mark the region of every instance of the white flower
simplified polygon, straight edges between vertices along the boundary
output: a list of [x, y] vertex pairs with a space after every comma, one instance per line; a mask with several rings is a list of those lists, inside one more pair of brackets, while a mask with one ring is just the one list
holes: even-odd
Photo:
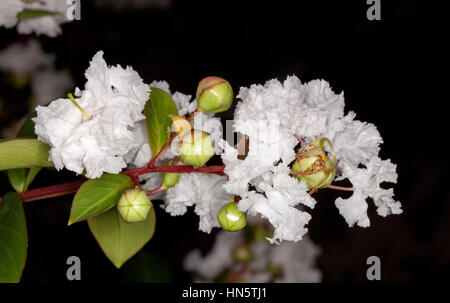
[[233, 248], [242, 242], [240, 232], [230, 232], [222, 231], [217, 234], [214, 245], [208, 255], [203, 258], [199, 249], [191, 251], [185, 258], [183, 262], [183, 266], [186, 271], [190, 271], [198, 273], [205, 280], [212, 281], [225, 269], [233, 264]]
[[0, 27], [5, 26], [3, 27], [10, 28], [16, 25], [18, 21], [17, 18], [17, 14], [21, 12], [23, 10], [25, 3], [19, 0], [4, 0], [0, 1]]
[[[2, 0], [0, 3], [0, 27], [3, 26], [10, 28], [17, 25], [17, 29], [20, 34], [29, 34], [34, 33], [38, 35], [44, 34], [50, 37], [55, 37], [62, 33], [60, 25], [69, 21], [66, 16], [66, 13], [69, 7], [65, 0], [44, 0], [28, 2], [17, 0]], [[50, 12], [55, 14], [24, 19], [19, 21], [18, 16], [19, 13], [27, 10], [33, 10]]]
[[36, 125], [35, 130], [39, 140], [50, 145], [51, 149], [49, 158], [58, 170], [64, 167], [80, 175], [85, 169], [87, 178], [99, 178], [104, 172], [113, 173], [118, 173], [127, 165], [123, 158], [136, 144], [131, 131], [135, 126], [135, 122], [144, 119], [142, 112], [149, 95], [149, 88], [131, 67], [124, 69], [119, 66], [108, 67], [103, 59], [103, 52], [99, 51], [93, 58], [90, 66], [85, 73], [87, 80], [84, 91], [76, 90], [77, 102], [86, 113], [91, 116], [90, 120], [86, 119], [78, 108], [73, 105], [69, 99], [59, 99], [54, 101], [47, 107], [38, 106], [36, 110], [38, 114], [34, 121]]
[[134, 141], [133, 146], [124, 157], [125, 162], [130, 164], [135, 167], [142, 167], [149, 163], [152, 157], [152, 153], [150, 145], [149, 146], [148, 135], [145, 120], [140, 120], [142, 121], [137, 122], [135, 127], [132, 130]]
[[55, 37], [61, 34], [62, 32], [60, 25], [64, 23], [69, 21], [66, 16], [66, 13], [69, 7], [65, 0], [44, 0], [25, 4], [25, 9], [30, 10], [40, 10], [53, 12], [58, 14], [54, 15], [45, 16], [34, 18], [25, 19], [19, 22], [18, 27], [18, 32], [21, 34], [29, 34], [34, 33], [38, 35], [42, 34], [51, 37]]
[[[353, 111], [344, 117], [344, 94], [335, 94], [325, 80], [315, 80], [303, 85], [296, 76], [289, 77], [282, 83], [275, 79], [268, 81], [263, 85], [253, 85], [249, 88], [241, 88], [238, 96], [242, 101], [238, 103], [234, 118], [234, 128], [236, 132], [247, 135], [249, 142], [248, 154], [243, 161], [237, 158], [237, 151], [225, 142], [221, 143], [224, 150], [222, 157], [229, 180], [223, 187], [227, 192], [238, 195], [242, 198], [239, 204], [240, 209], [254, 215], [258, 213], [267, 218], [276, 227], [272, 243], [283, 240], [298, 241], [307, 230], [303, 227], [310, 219], [310, 215], [293, 208], [300, 203], [314, 208], [314, 200], [308, 195], [305, 183], [300, 183], [296, 186], [289, 174], [287, 167], [295, 158], [295, 146], [299, 143], [293, 135], [298, 135], [308, 142], [321, 137], [328, 137], [333, 143], [337, 158], [338, 167], [336, 174], [338, 180], [348, 178], [353, 183], [355, 190], [354, 195], [349, 200], [337, 199], [336, 204], [350, 226], [356, 223], [361, 226], [368, 226], [366, 197], [372, 197], [379, 210], [379, 215], [396, 214], [401, 212], [400, 203], [393, 200], [393, 189], [383, 190], [379, 185], [382, 181], [396, 182], [395, 166], [378, 158], [379, 146], [383, 141], [374, 125], [356, 120]], [[357, 165], [367, 165], [367, 171], [360, 170]], [[294, 194], [290, 194], [290, 188], [295, 188]], [[253, 185], [256, 191], [250, 190]]]
[[[198, 282], [214, 282], [222, 273], [227, 272], [227, 280], [233, 279], [233, 276], [240, 272], [240, 275], [234, 277], [239, 281], [254, 283], [276, 282], [277, 283], [311, 283], [320, 282], [322, 277], [321, 271], [314, 266], [317, 258], [320, 253], [320, 248], [307, 238], [300, 242], [292, 243], [283, 243], [279, 245], [270, 245], [265, 242], [255, 242], [247, 243], [252, 255], [250, 262], [244, 265], [236, 262], [233, 257], [234, 251], [240, 245], [246, 244], [243, 231], [235, 232], [220, 231], [217, 235], [213, 246], [211, 250], [206, 256], [202, 256], [199, 249], [191, 251], [185, 258], [183, 264], [183, 268], [187, 271], [193, 272], [199, 275]], [[279, 275], [274, 275], [274, 273], [268, 270], [269, 266], [279, 269]]]
[[316, 283], [322, 281], [322, 274], [320, 270], [315, 267], [315, 261], [322, 250], [312, 242], [309, 238], [306, 238], [298, 243], [287, 242], [280, 245], [271, 246], [270, 251], [270, 259], [273, 266], [280, 267], [282, 272], [281, 276], [275, 279], [275, 283]]
[[217, 214], [222, 207], [228, 202], [230, 195], [222, 189], [222, 185], [226, 182], [226, 177], [212, 174], [192, 173], [187, 174], [181, 174], [180, 178], [177, 184], [168, 190], [165, 199], [165, 210], [173, 216], [181, 215], [185, 214], [187, 210], [187, 206], [191, 206], [195, 205], [195, 213], [200, 217], [199, 230], [209, 233], [213, 227], [219, 227], [220, 225], [217, 219]]
[[54, 54], [48, 54], [43, 51], [40, 42], [34, 39], [32, 39], [22, 43], [17, 42], [10, 45], [0, 53], [0, 69], [15, 76], [25, 76], [33, 73], [43, 68], [47, 68], [53, 65], [55, 58]]

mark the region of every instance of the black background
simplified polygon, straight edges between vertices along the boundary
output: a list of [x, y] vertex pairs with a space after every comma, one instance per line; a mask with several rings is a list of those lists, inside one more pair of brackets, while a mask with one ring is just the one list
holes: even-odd
[[[384, 218], [377, 216], [375, 207], [369, 202], [370, 228], [349, 228], [332, 202], [340, 193], [324, 190], [317, 194], [318, 204], [312, 212], [309, 236], [323, 249], [317, 265], [322, 270], [324, 282], [366, 282], [367, 256], [379, 256], [382, 261], [382, 282], [444, 281], [450, 265], [450, 223], [448, 179], [449, 162], [445, 145], [447, 125], [444, 97], [437, 96], [445, 91], [445, 85], [439, 83], [441, 76], [430, 69], [444, 70], [444, 62], [437, 58], [443, 52], [442, 41], [449, 37], [439, 33], [441, 20], [436, 16], [441, 7], [421, 5], [410, 1], [382, 1], [381, 21], [368, 21], [366, 17], [367, 3], [362, 1], [273, 1], [269, 2], [223, 1], [175, 1], [169, 11], [151, 9], [116, 12], [96, 9], [90, 1], [82, 1], [82, 19], [63, 26], [63, 35], [54, 39], [39, 37], [46, 51], [57, 53], [57, 65], [69, 68], [79, 87], [85, 86], [84, 72], [96, 51], [103, 49], [108, 64], [131, 65], [148, 84], [153, 80], [167, 80], [173, 90], [193, 95], [198, 81], [204, 76], [217, 75], [228, 79], [235, 89], [275, 78], [282, 80], [295, 73], [303, 82], [319, 78], [329, 81], [335, 92], [345, 91], [346, 111], [356, 111], [357, 119], [374, 123], [384, 139], [380, 156], [396, 162], [399, 176], [395, 189], [396, 198], [402, 202], [405, 213]], [[65, 282], [67, 256], [80, 256], [82, 264], [82, 279], [86, 281], [121, 281], [124, 273], [118, 270], [106, 259], [84, 223], [67, 227], [71, 196], [25, 204], [29, 236], [29, 255], [23, 277], [23, 282]], [[182, 258], [188, 251], [199, 246], [206, 250], [212, 244], [213, 236], [198, 231], [198, 217], [191, 211], [184, 217], [172, 217], [157, 207], [157, 223], [155, 235], [144, 250], [161, 255], [172, 268], [174, 281], [187, 281], [188, 277], [181, 269]], [[32, 188], [75, 179], [69, 171], [62, 175], [49, 170], [40, 174]], [[15, 30], [0, 29], [0, 49], [19, 38]], [[6, 176], [1, 175], [1, 194], [10, 191]], [[233, 110], [220, 115], [225, 119], [231, 119]], [[19, 118], [20, 110], [9, 116]]]

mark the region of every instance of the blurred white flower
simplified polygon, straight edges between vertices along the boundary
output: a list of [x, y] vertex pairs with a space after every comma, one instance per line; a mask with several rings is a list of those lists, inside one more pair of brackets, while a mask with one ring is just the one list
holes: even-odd
[[[237, 104], [234, 120], [234, 128], [236, 132], [246, 135], [249, 140], [249, 151], [244, 160], [238, 159], [237, 150], [230, 146], [226, 142], [222, 142], [224, 150], [222, 157], [229, 180], [224, 186], [226, 191], [240, 196], [239, 208], [251, 215], [259, 214], [267, 218], [275, 227], [273, 242], [284, 240], [298, 241], [307, 230], [304, 226], [308, 223], [310, 215], [295, 208], [300, 203], [314, 208], [314, 201], [307, 192], [307, 188], [303, 181], [299, 183], [290, 176], [287, 167], [295, 158], [295, 148], [298, 142], [293, 135], [298, 135], [308, 142], [320, 137], [327, 137], [333, 142], [338, 163], [336, 175], [338, 180], [347, 178], [352, 182], [355, 189], [354, 195], [348, 200], [338, 199], [335, 203], [350, 226], [357, 222], [361, 226], [369, 226], [366, 198], [373, 197], [380, 215], [396, 214], [401, 213], [401, 204], [393, 200], [393, 190], [380, 189], [380, 183], [384, 181], [396, 183], [395, 166], [388, 161], [382, 161], [378, 158], [379, 146], [382, 140], [375, 126], [354, 119], [355, 114], [351, 112], [344, 117], [344, 100], [343, 93], [338, 95], [333, 92], [327, 82], [322, 80], [315, 80], [303, 85], [297, 77], [291, 76], [282, 83], [275, 79], [268, 81], [263, 85], [253, 85], [249, 88], [241, 88], [238, 96], [242, 101]], [[368, 169], [358, 168], [358, 165], [366, 165]], [[296, 194], [288, 194], [291, 188]], [[275, 178], [284, 181], [276, 183]], [[278, 188], [281, 184], [290, 185]]]
[[[50, 37], [55, 37], [62, 33], [60, 25], [69, 21], [66, 16], [66, 13], [69, 7], [66, 0], [43, 0], [30, 2], [18, 0], [2, 0], [0, 3], [0, 26], [4, 26], [10, 28], [17, 25], [17, 31], [21, 34], [29, 34], [34, 33], [38, 35], [44, 34]], [[31, 10], [44, 11], [54, 13], [51, 15], [47, 15], [18, 20], [18, 15], [21, 11]]]
[[0, 52], [0, 70], [15, 76], [24, 76], [29, 75], [39, 70], [53, 66], [55, 58], [55, 54], [49, 54], [44, 52], [38, 40], [31, 39], [24, 42], [17, 42], [10, 45]]
[[35, 124], [35, 131], [40, 141], [49, 144], [51, 148], [49, 158], [58, 170], [64, 167], [81, 175], [85, 169], [87, 178], [99, 178], [104, 172], [117, 173], [127, 166], [123, 157], [132, 149], [137, 146], [131, 130], [135, 127], [135, 122], [145, 118], [142, 112], [149, 95], [149, 88], [131, 67], [124, 69], [120, 65], [108, 67], [103, 58], [103, 52], [99, 51], [93, 58], [90, 65], [85, 74], [87, 81], [84, 92], [76, 89], [75, 94], [79, 105], [90, 117], [89, 121], [70, 99], [57, 99], [46, 107], [38, 106], [36, 110], [38, 114], [34, 120]]
[[[279, 245], [271, 245], [266, 242], [256, 242], [246, 243], [243, 231], [233, 232], [220, 231], [216, 236], [214, 244], [210, 252], [203, 257], [199, 249], [191, 251], [184, 259], [183, 266], [186, 271], [192, 272], [199, 276], [195, 281], [200, 282], [213, 282], [217, 280], [221, 274], [226, 273], [226, 280], [229, 282], [237, 282], [262, 283], [266, 282], [289, 283], [313, 283], [320, 282], [322, 278], [321, 272], [315, 265], [317, 257], [320, 253], [320, 249], [307, 236], [302, 242], [286, 242]], [[234, 253], [237, 248], [243, 245], [248, 245], [252, 256], [249, 262], [245, 263], [237, 262], [234, 258]]]
[[17, 18], [17, 14], [21, 12], [24, 9], [25, 3], [19, 0], [4, 0], [0, 1], [0, 27], [5, 26], [3, 27], [10, 28], [16, 25], [18, 21]]

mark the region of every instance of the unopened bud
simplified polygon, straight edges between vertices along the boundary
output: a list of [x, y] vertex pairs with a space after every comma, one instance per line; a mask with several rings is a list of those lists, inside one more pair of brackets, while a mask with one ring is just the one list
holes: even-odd
[[147, 219], [147, 216], [150, 210], [153, 206], [148, 197], [145, 190], [137, 189], [131, 189], [124, 192], [121, 197], [118, 203], [117, 208], [120, 214], [125, 221], [129, 223], [134, 223], [143, 221]]
[[[335, 171], [335, 157], [333, 148], [331, 142], [326, 138], [319, 138], [307, 145], [303, 146], [292, 167], [292, 170], [296, 172], [300, 172], [301, 174], [295, 176], [300, 180], [304, 180], [306, 183], [309, 189], [315, 188], [318, 189], [328, 187], [334, 179]], [[323, 142], [328, 142], [332, 150], [333, 156], [333, 163], [327, 155], [324, 149]]]
[[192, 131], [184, 135], [179, 144], [179, 156], [183, 163], [187, 164], [192, 165], [197, 168], [202, 166], [215, 154], [212, 139], [210, 135], [204, 132], [197, 130], [192, 130]]
[[[165, 191], [166, 190], [174, 186], [177, 184], [180, 178], [180, 174], [176, 173], [164, 172], [162, 175], [162, 184], [161, 184]], [[180, 161], [175, 161], [171, 160], [166, 163], [166, 165], [177, 165], [183, 163]]]
[[231, 231], [237, 231], [241, 230], [245, 227], [247, 222], [245, 213], [239, 210], [236, 202], [232, 202], [223, 206], [218, 213], [217, 217], [220, 224], [224, 230]]
[[197, 89], [196, 96], [198, 103], [198, 111], [203, 112], [217, 113], [222, 112], [227, 110], [231, 107], [233, 100], [234, 96], [232, 88], [229, 82], [222, 78], [214, 76], [210, 76], [205, 78], [200, 81]]

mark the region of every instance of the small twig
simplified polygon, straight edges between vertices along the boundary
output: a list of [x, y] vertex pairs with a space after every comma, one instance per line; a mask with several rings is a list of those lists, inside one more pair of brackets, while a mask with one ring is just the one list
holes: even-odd
[[350, 187], [344, 187], [333, 185], [329, 185], [327, 188], [338, 190], [347, 191], [354, 191], [354, 188]]
[[154, 166], [163, 153], [172, 142], [177, 135], [175, 132], [165, 144], [155, 157], [146, 165], [146, 168], [150, 168], [154, 167]]

